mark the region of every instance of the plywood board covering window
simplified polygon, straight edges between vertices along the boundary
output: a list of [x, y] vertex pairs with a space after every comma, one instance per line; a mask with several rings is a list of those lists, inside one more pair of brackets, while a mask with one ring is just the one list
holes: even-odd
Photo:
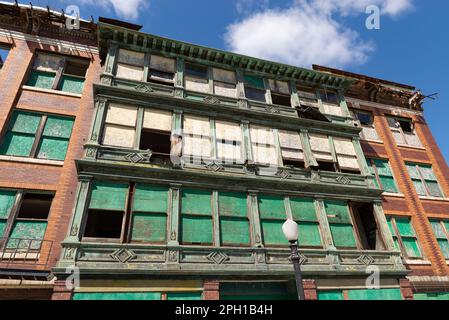
[[185, 86], [186, 90], [188, 90], [205, 93], [209, 93], [209, 85], [208, 68], [204, 66], [197, 65], [186, 63], [185, 68]]
[[346, 138], [334, 137], [333, 140], [337, 157], [338, 163], [341, 170], [357, 171], [358, 173], [360, 170], [358, 160], [353, 142], [350, 138]]
[[213, 73], [214, 87], [214, 94], [235, 98], [237, 96], [236, 81], [236, 77], [235, 72], [227, 70], [216, 68], [211, 69]]
[[283, 234], [282, 230], [282, 226], [286, 219], [286, 212], [285, 208], [284, 199], [282, 196], [268, 195], [259, 195], [258, 197], [259, 213], [261, 224], [263, 239], [265, 246], [285, 246], [286, 242], [285, 236]]
[[357, 243], [353, 225], [347, 201], [325, 200], [325, 209], [331, 231], [332, 236], [334, 244], [337, 248], [357, 249]]
[[302, 144], [301, 139], [299, 133], [291, 131], [279, 130], [279, 142], [280, 144], [282, 157], [284, 161], [285, 166], [285, 162], [292, 161], [304, 161], [304, 156]]
[[322, 243], [320, 230], [319, 223], [316, 213], [315, 207], [313, 199], [305, 198], [290, 198], [290, 205], [293, 219], [298, 223], [299, 234], [298, 237], [298, 242], [299, 246], [304, 247], [322, 247]]
[[213, 224], [211, 204], [212, 194], [211, 192], [207, 191], [191, 189], [183, 189], [181, 197], [181, 242], [184, 244], [213, 244]]
[[363, 111], [355, 110], [352, 111], [352, 112], [354, 120], [358, 120], [361, 124], [362, 130], [360, 133], [360, 137], [363, 139], [368, 140], [379, 140], [379, 137], [375, 128], [372, 113]]
[[311, 148], [313, 155], [317, 161], [325, 161], [332, 162], [333, 160], [331, 148], [328, 136], [324, 135], [316, 134], [311, 134], [313, 133], [309, 134], [309, 139]]
[[171, 132], [172, 124], [172, 113], [168, 111], [164, 111], [153, 109], [145, 109], [144, 112], [143, 128], [146, 129], [161, 130], [159, 131]]
[[388, 160], [375, 159], [371, 159], [367, 158], [368, 167], [371, 173], [376, 176], [375, 182], [376, 186], [383, 189], [387, 192], [394, 193], [398, 193], [398, 189], [391, 169]]
[[175, 59], [154, 55], [150, 55], [149, 72], [149, 81], [155, 82], [170, 83], [174, 83], [175, 69]]
[[220, 220], [220, 234], [221, 244], [226, 246], [239, 245], [250, 245], [250, 226], [247, 211], [247, 197], [245, 193], [239, 193], [219, 192], [218, 199], [218, 204]]
[[254, 162], [262, 164], [271, 165], [277, 165], [278, 161], [277, 152], [274, 139], [274, 136], [271, 128], [253, 125], [250, 125], [250, 135], [252, 147], [253, 152]]
[[183, 154], [189, 156], [204, 158], [209, 158], [211, 155], [211, 138], [210, 123], [209, 118], [190, 115], [184, 115], [183, 142]]
[[119, 51], [117, 64], [116, 71], [116, 76], [120, 78], [128, 79], [132, 80], [141, 81], [143, 80], [144, 70], [144, 65], [145, 55], [144, 53], [132, 51], [124, 49], [120, 49]]
[[231, 122], [217, 120], [215, 123], [216, 136], [217, 150], [217, 158], [224, 160], [230, 160], [234, 162], [242, 158], [242, 132], [239, 124]]
[[132, 148], [134, 146], [137, 118], [137, 107], [136, 107], [113, 103], [108, 104], [106, 118], [104, 127], [103, 142], [104, 145], [108, 145], [120, 147]]

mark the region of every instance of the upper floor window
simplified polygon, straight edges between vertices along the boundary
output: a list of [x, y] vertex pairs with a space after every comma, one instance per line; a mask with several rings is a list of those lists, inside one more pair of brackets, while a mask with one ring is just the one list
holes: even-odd
[[422, 147], [422, 144], [419, 138], [414, 129], [413, 123], [411, 119], [402, 118], [388, 117], [387, 119], [392, 133], [395, 140], [398, 145], [407, 145], [411, 146]]
[[217, 158], [225, 161], [236, 162], [236, 160], [242, 159], [242, 147], [243, 137], [241, 128], [239, 123], [216, 120], [215, 123], [215, 131], [217, 154]]
[[186, 244], [211, 245], [214, 243], [213, 236], [213, 221], [211, 204], [212, 192], [195, 189], [183, 189], [181, 192], [181, 222], [180, 237], [181, 243]]
[[236, 82], [237, 84], [235, 72], [227, 70], [216, 68], [212, 68], [213, 76], [213, 81], [214, 93], [218, 95], [230, 97], [236, 98], [237, 94], [237, 87]]
[[275, 141], [273, 130], [271, 128], [260, 126], [254, 125], [250, 125], [250, 136], [252, 148], [254, 162], [265, 165], [278, 165], [278, 159]]
[[27, 85], [40, 88], [56, 90], [78, 94], [82, 93], [87, 70], [89, 63], [88, 59], [77, 58], [49, 53], [38, 52], [36, 55], [31, 73], [28, 80]]
[[247, 99], [266, 103], [266, 90], [265, 88], [264, 79], [260, 77], [248, 75], [244, 75], [244, 81], [245, 95]]
[[0, 43], [0, 70], [2, 69], [8, 55], [10, 50], [10, 48], [2, 45]]
[[341, 107], [340, 104], [340, 99], [339, 94], [335, 91], [327, 89], [318, 89], [318, 92], [323, 105], [324, 114], [325, 113], [339, 116], [343, 116], [343, 112]]
[[371, 173], [375, 175], [375, 183], [377, 187], [383, 189], [387, 192], [394, 193], [398, 193], [398, 191], [396, 183], [388, 161], [388, 160], [375, 159], [371, 159], [367, 158], [367, 163]]
[[316, 94], [316, 90], [315, 88], [307, 87], [301, 85], [297, 85], [297, 92], [299, 99], [301, 105], [305, 105], [310, 106], [317, 108], [319, 108], [317, 95]]
[[7, 239], [7, 241], [0, 241], [0, 249], [4, 248], [14, 250], [28, 249], [40, 251], [47, 226], [47, 222], [53, 197], [52, 194], [19, 191], [13, 190], [0, 189], [0, 239]]
[[449, 220], [443, 220], [431, 219], [430, 221], [432, 228], [433, 231], [438, 243], [441, 250], [445, 258], [445, 259], [449, 260]]
[[127, 79], [139, 81], [144, 81], [144, 66], [145, 54], [141, 52], [137, 52], [124, 49], [119, 49], [118, 57], [116, 67], [116, 77]]
[[14, 110], [14, 111], [8, 124], [8, 128], [2, 140], [0, 147], [0, 154], [14, 156], [35, 158], [61, 161], [65, 159], [72, 130], [74, 119], [68, 117], [37, 113], [21, 110]]
[[209, 93], [209, 72], [208, 67], [196, 64], [186, 63], [185, 66], [185, 89], [194, 91], [198, 92]]
[[406, 167], [415, 187], [416, 191], [420, 196], [424, 196], [443, 197], [443, 194], [440, 188], [436, 177], [435, 176], [431, 165], [419, 164], [410, 163], [406, 163]]
[[360, 133], [360, 137], [363, 139], [368, 140], [379, 140], [379, 137], [376, 130], [374, 125], [373, 116], [371, 112], [362, 111], [358, 110], [351, 110], [354, 120], [356, 120], [360, 122], [362, 129]]
[[175, 59], [154, 55], [150, 55], [149, 58], [150, 59], [149, 63], [148, 80], [149, 82], [165, 84], [174, 85], [175, 71]]
[[208, 117], [204, 117], [189, 115], [184, 115], [183, 132], [183, 156], [186, 156], [190, 162], [203, 162], [207, 159], [210, 159], [212, 154], [211, 149], [212, 144], [211, 141], [211, 128], [210, 121]]
[[268, 82], [271, 95], [272, 104], [280, 105], [285, 106], [291, 107], [291, 94], [288, 82], [284, 81], [275, 80], [269, 79]]
[[387, 216], [387, 221], [389, 225], [393, 238], [396, 249], [401, 250], [404, 255], [408, 258], [422, 258], [422, 254], [415, 231], [412, 225], [410, 217], [397, 217]]
[[302, 143], [301, 138], [299, 133], [293, 131], [279, 130], [278, 133], [279, 138], [279, 142], [283, 164], [284, 166], [288, 166], [300, 168], [304, 168], [304, 155]]

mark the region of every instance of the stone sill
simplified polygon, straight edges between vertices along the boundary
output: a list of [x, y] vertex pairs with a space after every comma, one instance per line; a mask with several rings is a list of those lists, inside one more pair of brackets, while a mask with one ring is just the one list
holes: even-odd
[[64, 161], [50, 160], [31, 158], [24, 157], [10, 156], [0, 155], [0, 161], [7, 161], [23, 163], [36, 164], [49, 165], [54, 166], [58, 166], [62, 167], [64, 165]]
[[[0, 255], [2, 259], [14, 260], [16, 264], [21, 262], [21, 261], [25, 263], [29, 260], [31, 261], [35, 261], [39, 260], [40, 254], [38, 253], [26, 253], [8, 252], [0, 252]], [[0, 259], [0, 264], [3, 263]], [[18, 261], [15, 260], [20, 260]]]
[[57, 95], [66, 96], [77, 98], [81, 98], [82, 96], [82, 94], [78, 94], [66, 92], [58, 90], [47, 89], [39, 88], [31, 86], [23, 85], [22, 88], [24, 90], [39, 92], [53, 94]]
[[423, 260], [417, 259], [419, 260], [413, 260], [405, 259], [405, 262], [403, 262], [407, 265], [431, 265], [431, 262], [427, 260]]
[[360, 139], [363, 143], [363, 141], [366, 142], [379, 144], [383, 144], [385, 143], [381, 140], [367, 139]]
[[405, 148], [420, 150], [425, 151], [426, 149], [424, 147], [414, 146], [403, 144], [397, 144], [398, 147]]
[[385, 192], [382, 194], [383, 196], [394, 197], [401, 198], [405, 198], [405, 195], [401, 193], [393, 193]]
[[449, 202], [449, 198], [443, 198], [427, 196], [420, 196], [419, 199], [424, 200], [436, 201]]

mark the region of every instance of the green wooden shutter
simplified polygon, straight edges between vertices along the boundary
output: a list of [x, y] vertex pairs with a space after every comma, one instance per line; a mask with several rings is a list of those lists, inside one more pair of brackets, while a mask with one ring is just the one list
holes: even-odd
[[211, 215], [211, 191], [195, 190], [190, 189], [188, 190], [182, 190], [182, 195], [181, 199], [182, 207], [182, 213], [185, 214]]
[[0, 219], [0, 237], [1, 239], [4, 235], [4, 230], [6, 226], [7, 222], [8, 221], [4, 219]]
[[340, 201], [336, 201], [328, 200], [324, 202], [326, 212], [335, 246], [337, 247], [350, 248], [356, 248], [357, 246], [353, 227], [350, 216], [348, 205], [346, 202]]
[[15, 199], [16, 195], [16, 191], [8, 190], [1, 190], [0, 188], [0, 219], [7, 219], [9, 215], [14, 204]]
[[15, 110], [11, 118], [6, 135], [4, 137], [0, 149], [0, 154], [5, 155], [21, 156], [28, 157], [30, 154], [35, 138], [36, 132], [41, 120], [41, 115], [39, 114], [23, 111]]
[[66, 117], [52, 116], [48, 116], [39, 146], [38, 151], [37, 157], [42, 159], [59, 160], [64, 160], [65, 158], [72, 130], [74, 121], [74, 119]]
[[279, 196], [260, 195], [258, 198], [259, 208], [259, 212], [261, 219], [283, 219], [285, 222], [286, 216], [284, 202], [284, 198]]
[[417, 193], [421, 196], [425, 196], [427, 194], [424, 186], [422, 181], [421, 180], [418, 170], [415, 164], [410, 164], [408, 163], [406, 164], [407, 170], [414, 185]]
[[92, 209], [115, 210], [121, 211], [125, 211], [125, 208], [129, 185], [126, 183], [121, 183], [101, 181], [94, 181], [92, 188], [92, 190], [89, 208]]
[[301, 198], [290, 198], [290, 205], [293, 219], [298, 223], [299, 234], [298, 237], [298, 242], [300, 246], [322, 246], [318, 219], [316, 213], [313, 199]]
[[213, 223], [211, 213], [211, 192], [202, 190], [184, 189], [186, 190], [182, 190], [181, 201], [181, 239], [183, 243], [213, 244]]
[[219, 198], [218, 202], [219, 206], [219, 211], [220, 215], [233, 216], [243, 217], [247, 217], [247, 195], [244, 193], [233, 193], [219, 192]]
[[374, 179], [374, 183], [377, 188], [380, 188], [377, 178], [378, 175], [376, 173], [374, 169], [373, 165], [371, 161], [371, 159], [367, 158], [366, 157], [366, 162], [368, 167], [368, 171], [373, 175], [377, 177]]
[[60, 87], [61, 86], [60, 90], [63, 91], [77, 94], [81, 94], [83, 89], [85, 79], [77, 77], [66, 75], [65, 74], [62, 78]]
[[318, 291], [318, 300], [344, 300], [343, 292], [339, 290], [334, 290], [336, 291]]
[[379, 177], [380, 180], [383, 188], [386, 192], [397, 193], [398, 191], [392, 172], [388, 162], [389, 161], [377, 159], [373, 159], [374, 162], [376, 166]]
[[420, 258], [422, 255], [418, 243], [415, 231], [414, 230], [410, 218], [396, 217], [395, 219], [399, 234], [400, 234], [403, 245], [408, 257]]
[[220, 225], [221, 245], [248, 245], [250, 241], [249, 221], [247, 215], [247, 195], [244, 193], [234, 193], [220, 192], [218, 195], [218, 204], [220, 220]]
[[28, 80], [27, 85], [40, 88], [47, 89], [52, 89], [56, 74], [54, 73], [42, 71], [34, 70], [31, 73], [30, 77]]
[[202, 294], [202, 292], [171, 292], [167, 293], [167, 300], [201, 300]]
[[167, 212], [168, 198], [168, 187], [155, 186], [143, 184], [136, 184], [134, 193], [133, 202], [133, 211], [146, 212], [165, 213]]
[[392, 217], [388, 216], [386, 217], [389, 228], [393, 238], [394, 242], [395, 249], [400, 250], [399, 245], [398, 238], [392, 224]]
[[282, 231], [282, 226], [285, 220], [270, 220], [266, 219], [261, 221], [261, 225], [262, 233], [265, 245], [289, 245]]
[[431, 166], [425, 165], [420, 165], [420, 170], [423, 177], [425, 181], [430, 196], [439, 197], [443, 197], [443, 195], [439, 186], [437, 179], [434, 174]]
[[432, 220], [431, 223], [432, 228], [440, 248], [443, 254], [446, 259], [449, 259], [449, 244], [448, 239], [441, 223], [441, 221], [437, 220]]
[[43, 240], [45, 232], [47, 225], [47, 221], [15, 221], [7, 246], [7, 248], [22, 249], [30, 248], [31, 249], [39, 249], [42, 243], [38, 240]]
[[400, 289], [366, 289], [364, 290], [347, 290], [348, 300], [402, 300], [402, 295]]
[[161, 292], [89, 292], [87, 293], [74, 293], [73, 300], [161, 300]]

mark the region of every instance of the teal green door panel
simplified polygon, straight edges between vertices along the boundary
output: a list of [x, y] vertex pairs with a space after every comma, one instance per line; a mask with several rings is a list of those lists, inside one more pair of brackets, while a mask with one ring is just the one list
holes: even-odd
[[167, 293], [167, 300], [201, 300], [202, 294], [202, 292], [180, 292], [170, 293], [171, 292]]
[[161, 292], [90, 292], [88, 293], [74, 293], [73, 300], [161, 300]]

